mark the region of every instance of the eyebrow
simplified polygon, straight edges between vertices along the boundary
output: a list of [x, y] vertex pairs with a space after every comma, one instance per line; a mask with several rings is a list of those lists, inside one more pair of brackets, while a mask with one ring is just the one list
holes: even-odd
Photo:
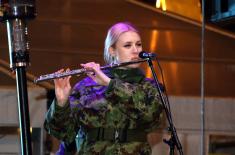
[[[126, 42], [124, 43], [133, 43], [130, 41]], [[139, 42], [141, 42], [141, 40], [136, 41]]]

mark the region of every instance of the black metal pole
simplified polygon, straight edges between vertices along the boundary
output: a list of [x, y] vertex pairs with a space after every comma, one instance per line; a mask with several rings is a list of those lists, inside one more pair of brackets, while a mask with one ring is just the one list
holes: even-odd
[[205, 48], [204, 50], [205, 46], [205, 0], [201, 0], [202, 20], [201, 38], [201, 67], [201, 76], [200, 80], [201, 88], [200, 94], [201, 93], [200, 105], [201, 123], [201, 137], [200, 142], [201, 140], [200, 149], [200, 155], [204, 155], [206, 154], [205, 147], [205, 113]]
[[27, 30], [26, 23], [24, 20], [17, 18], [14, 19], [6, 20], [7, 26], [8, 38], [9, 50], [10, 62], [10, 66], [16, 73], [17, 94], [18, 100], [18, 108], [19, 120], [20, 134], [21, 150], [21, 154], [24, 155], [32, 155], [31, 139], [30, 128], [29, 109], [28, 104], [27, 78], [26, 77], [26, 67], [29, 63], [29, 54], [28, 49], [29, 49], [27, 41]]
[[25, 67], [17, 67], [16, 70], [16, 76], [17, 90], [18, 102], [19, 120], [20, 131], [21, 149], [21, 154], [24, 155], [31, 155], [32, 153], [31, 141], [30, 126], [29, 112], [28, 103], [28, 94], [27, 87], [26, 74]]
[[35, 9], [35, 0], [5, 0], [0, 2], [0, 21], [7, 23], [8, 42], [9, 48], [10, 66], [12, 70], [16, 71], [16, 78], [17, 90], [18, 104], [19, 122], [20, 130], [21, 152], [22, 155], [32, 155], [31, 138], [30, 129], [30, 125], [28, 101], [27, 81], [26, 74], [26, 68], [29, 64], [29, 47], [27, 35], [28, 33], [26, 24], [28, 20], [32, 19], [36, 16]]
[[166, 114], [167, 119], [169, 124], [169, 128], [168, 129], [171, 133], [171, 138], [168, 140], [164, 140], [166, 139], [162, 140], [170, 146], [170, 155], [174, 155], [174, 153], [175, 145], [178, 150], [180, 155], [183, 155], [182, 146], [178, 138], [177, 133], [172, 120], [170, 111], [169, 110], [167, 105], [167, 101], [163, 95], [160, 85], [159, 81], [155, 72], [154, 69], [152, 61], [151, 57], [150, 59], [149, 57], [147, 61], [152, 73], [154, 80], [155, 81], [157, 85], [157, 89], [159, 93], [162, 104]]

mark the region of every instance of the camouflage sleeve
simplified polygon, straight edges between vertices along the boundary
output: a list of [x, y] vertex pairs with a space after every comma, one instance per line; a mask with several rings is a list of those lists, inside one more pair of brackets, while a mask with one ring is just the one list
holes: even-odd
[[[137, 116], [136, 116], [139, 121], [139, 125], [145, 126], [149, 129], [151, 130], [156, 128], [159, 124], [161, 116], [162, 110], [162, 105], [161, 103], [159, 94], [153, 83], [147, 82], [139, 84], [133, 84], [121, 81], [122, 80], [116, 79], [112, 79], [106, 91], [106, 94], [107, 98], [111, 98], [113, 102], [117, 101], [117, 103], [126, 104], [132, 104], [135, 111], [137, 111]], [[130, 107], [130, 105], [126, 105], [125, 107]]]
[[151, 131], [155, 130], [160, 124], [162, 117], [162, 113], [163, 109], [161, 99], [160, 101], [160, 96], [156, 88], [153, 86], [147, 90], [147, 94], [144, 101], [143, 99], [144, 104], [145, 103], [143, 107], [141, 108], [139, 108], [142, 114], [141, 119], [144, 120], [144, 123], [145, 121], [148, 127], [148, 130]]
[[63, 107], [58, 106], [56, 99], [55, 98], [53, 102], [51, 105], [49, 110], [48, 110], [44, 124], [45, 129], [49, 132], [48, 133], [61, 140], [65, 141], [69, 143], [73, 141], [74, 141], [77, 131], [76, 127], [79, 126], [76, 124], [77, 122], [74, 117], [71, 116], [71, 110], [69, 102]]

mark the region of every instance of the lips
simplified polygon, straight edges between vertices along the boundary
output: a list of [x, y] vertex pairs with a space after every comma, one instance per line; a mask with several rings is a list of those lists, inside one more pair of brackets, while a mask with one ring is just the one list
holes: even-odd
[[140, 59], [138, 57], [134, 57], [130, 59], [133, 60], [131, 61], [138, 60]]

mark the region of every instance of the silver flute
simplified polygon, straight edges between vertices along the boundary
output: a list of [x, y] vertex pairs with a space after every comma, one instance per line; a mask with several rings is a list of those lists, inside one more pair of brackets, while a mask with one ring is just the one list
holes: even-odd
[[[78, 69], [67, 71], [60, 73], [53, 73], [39, 76], [39, 78], [35, 78], [34, 83], [36, 83], [49, 80], [65, 77], [75, 75], [83, 74], [91, 71], [84, 68], [81, 69]], [[104, 66], [100, 67], [101, 70], [103, 70], [125, 66], [133, 64], [140, 63], [144, 62], [148, 60], [148, 58], [146, 59], [139, 59], [127, 62], [119, 63], [115, 64], [111, 64]]]

